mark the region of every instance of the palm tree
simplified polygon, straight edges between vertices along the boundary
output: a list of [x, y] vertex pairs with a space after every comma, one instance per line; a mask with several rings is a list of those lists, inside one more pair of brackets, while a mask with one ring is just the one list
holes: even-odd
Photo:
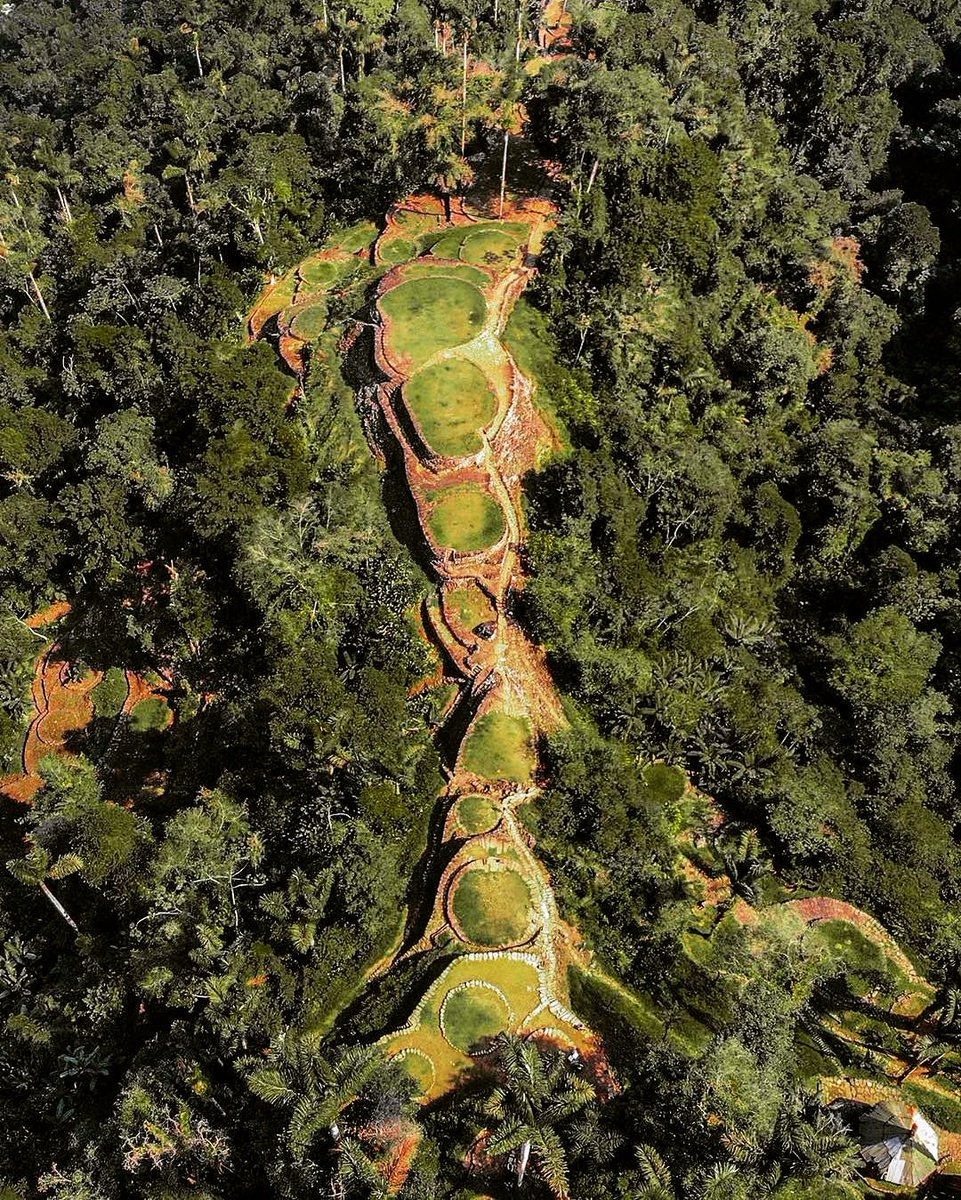
[[642, 1188], [638, 1194], [638, 1200], [676, 1200], [677, 1196], [671, 1172], [662, 1158], [653, 1147], [643, 1145], [636, 1148], [635, 1156], [643, 1184]]
[[501, 1080], [487, 1096], [482, 1110], [486, 1118], [494, 1120], [495, 1124], [486, 1144], [486, 1153], [493, 1157], [516, 1154], [516, 1178], [518, 1188], [522, 1187], [531, 1158], [541, 1179], [559, 1200], [566, 1200], [568, 1183], [567, 1154], [556, 1126], [585, 1108], [595, 1097], [594, 1088], [571, 1070], [565, 1057], [559, 1052], [542, 1051], [535, 1042], [505, 1033], [498, 1038], [495, 1054]]
[[840, 1188], [855, 1172], [857, 1163], [856, 1148], [849, 1135], [829, 1111], [824, 1109], [816, 1095], [799, 1088], [788, 1093], [779, 1113], [771, 1137], [763, 1144], [752, 1132], [736, 1129], [721, 1136], [731, 1158], [724, 1166], [734, 1170], [750, 1182], [750, 1196], [776, 1196], [780, 1185], [791, 1179], [829, 1179]]
[[6, 865], [11, 874], [21, 883], [27, 886], [36, 886], [75, 933], [79, 932], [78, 926], [59, 900], [53, 893], [47, 884], [45, 879], [58, 880], [83, 869], [83, 861], [76, 854], [65, 854], [52, 863], [50, 853], [44, 847], [33, 847], [23, 858], [8, 861]]
[[339, 1145], [340, 1155], [337, 1171], [338, 1180], [342, 1184], [349, 1184], [357, 1186], [369, 1200], [383, 1200], [391, 1194], [390, 1181], [387, 1176], [377, 1165], [357, 1139], [346, 1136]]
[[754, 830], [733, 826], [724, 826], [714, 839], [714, 848], [722, 863], [724, 872], [730, 880], [732, 891], [751, 904], [757, 904], [756, 882], [767, 872], [768, 868], [758, 836]]
[[318, 1034], [307, 1033], [297, 1036], [284, 1036], [278, 1049], [278, 1065], [256, 1069], [248, 1080], [251, 1091], [267, 1102], [290, 1110], [291, 1114], [288, 1124], [288, 1140], [296, 1161], [303, 1161], [313, 1140], [321, 1130], [326, 1129], [334, 1146], [339, 1146], [343, 1137], [340, 1122], [341, 1114], [356, 1101], [382, 1068], [384, 1060], [374, 1047], [356, 1047], [348, 1049], [335, 1061], [331, 1062], [320, 1053]]

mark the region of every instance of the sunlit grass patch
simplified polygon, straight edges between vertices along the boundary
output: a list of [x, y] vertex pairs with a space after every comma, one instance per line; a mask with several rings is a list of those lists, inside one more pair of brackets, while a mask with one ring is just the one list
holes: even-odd
[[474, 484], [457, 484], [432, 493], [428, 497], [431, 507], [428, 522], [431, 533], [438, 544], [464, 552], [478, 551], [496, 543], [504, 533], [505, 519], [501, 507], [486, 491]]
[[529, 782], [533, 771], [534, 757], [531, 726], [527, 718], [512, 716], [500, 711], [492, 711], [481, 717], [470, 733], [464, 748], [464, 768], [478, 775], [490, 779], [507, 779], [522, 783]]
[[530, 888], [525, 879], [516, 870], [491, 868], [477, 864], [464, 872], [456, 882], [451, 904], [454, 918], [469, 941], [479, 945], [492, 946], [507, 946], [521, 941], [530, 930], [533, 900]]
[[491, 421], [496, 411], [496, 400], [489, 381], [481, 369], [466, 359], [448, 358], [434, 363], [417, 372], [404, 387], [404, 397], [431, 447], [439, 454], [461, 456], [477, 452], [483, 446], [479, 431]]
[[461, 280], [439, 275], [431, 275], [401, 283], [381, 296], [379, 306], [388, 323], [385, 340], [388, 355], [409, 374], [416, 370], [440, 350], [454, 347], [472, 339], [481, 331], [487, 314], [486, 300], [477, 288]]

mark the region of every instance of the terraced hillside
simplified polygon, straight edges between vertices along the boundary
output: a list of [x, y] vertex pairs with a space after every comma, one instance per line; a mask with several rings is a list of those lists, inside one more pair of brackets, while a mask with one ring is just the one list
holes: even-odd
[[[517, 809], [537, 797], [537, 739], [563, 723], [562, 709], [540, 650], [528, 641], [510, 617], [511, 595], [523, 585], [521, 479], [556, 443], [556, 436], [534, 403], [535, 384], [520, 371], [501, 337], [513, 306], [535, 271], [536, 256], [554, 210], [543, 196], [515, 202], [502, 221], [458, 203], [447, 221], [439, 199], [417, 196], [394, 210], [372, 248], [372, 261], [382, 272], [373, 298], [373, 357], [378, 371], [359, 392], [374, 450], [391, 470], [404, 474], [413, 521], [412, 549], [428, 561], [436, 586], [420, 614], [423, 630], [444, 664], [435, 681], [449, 692], [437, 740], [447, 762], [448, 784], [438, 801], [435, 835], [401, 946], [378, 970], [384, 973], [399, 961], [442, 957], [403, 1027], [382, 1039], [387, 1053], [405, 1063], [428, 1099], [445, 1092], [502, 1030], [531, 1032], [589, 1057], [597, 1047], [567, 1003], [566, 966], [577, 955], [575, 935], [559, 918], [548, 878], [518, 820]], [[359, 263], [352, 233], [279, 282], [253, 315], [254, 333], [276, 315], [284, 358], [298, 369], [325, 307], [325, 289]]]

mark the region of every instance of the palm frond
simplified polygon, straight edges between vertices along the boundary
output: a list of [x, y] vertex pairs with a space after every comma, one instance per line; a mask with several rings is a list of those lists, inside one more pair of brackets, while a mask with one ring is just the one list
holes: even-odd
[[248, 1085], [255, 1095], [272, 1104], [286, 1104], [291, 1102], [296, 1094], [289, 1086], [280, 1071], [275, 1068], [266, 1068], [255, 1072], [248, 1080]]

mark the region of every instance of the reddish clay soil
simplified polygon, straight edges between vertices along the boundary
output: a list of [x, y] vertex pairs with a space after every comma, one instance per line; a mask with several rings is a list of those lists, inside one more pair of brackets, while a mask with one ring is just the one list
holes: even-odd
[[27, 618], [24, 623], [31, 629], [38, 629], [50, 624], [68, 614], [71, 610], [71, 605], [65, 599], [53, 603], [39, 612]]
[[[80, 679], [71, 678], [71, 664], [62, 657], [59, 645], [53, 644], [38, 658], [32, 688], [32, 695], [35, 713], [27, 732], [22, 753], [23, 772], [0, 780], [0, 794], [19, 802], [29, 803], [43, 783], [39, 770], [40, 759], [49, 754], [67, 755], [69, 740], [90, 726], [95, 714], [91, 692], [103, 680], [103, 671], [89, 671]], [[165, 692], [134, 672], [126, 671], [127, 693], [122, 710], [128, 716], [139, 702], [152, 697], [166, 698]], [[57, 610], [57, 616], [62, 616], [70, 607], [65, 601], [45, 611]]]

